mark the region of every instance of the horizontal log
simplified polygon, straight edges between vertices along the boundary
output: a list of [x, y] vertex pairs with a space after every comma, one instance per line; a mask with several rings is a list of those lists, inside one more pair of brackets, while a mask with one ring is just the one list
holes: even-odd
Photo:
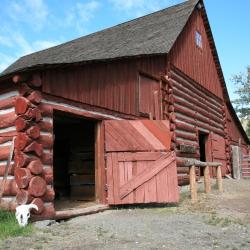
[[47, 189], [45, 193], [41, 198], [44, 202], [53, 202], [55, 198], [55, 192], [53, 188], [47, 186]]
[[173, 112], [169, 114], [169, 118], [170, 122], [175, 123], [176, 121], [176, 116], [174, 112]]
[[45, 208], [43, 200], [39, 198], [34, 198], [31, 203], [31, 204], [35, 204], [37, 206], [38, 210], [34, 209], [31, 210], [31, 213], [34, 214], [41, 214], [44, 210]]
[[34, 91], [30, 93], [27, 98], [30, 102], [37, 105], [38, 104], [42, 101], [42, 97], [41, 92], [37, 91]]
[[38, 143], [35, 141], [31, 142], [28, 146], [25, 147], [24, 151], [25, 153], [29, 153], [33, 152], [34, 153], [38, 156], [42, 156], [43, 150], [43, 149], [42, 145]]
[[200, 159], [200, 157], [199, 153], [191, 154], [193, 153], [183, 153], [178, 150], [176, 152], [176, 156], [178, 157], [187, 158], [191, 158]]
[[13, 97], [10, 97], [0, 100], [0, 110], [4, 109], [8, 109], [14, 107], [15, 102], [16, 98], [16, 96], [11, 96]]
[[18, 205], [30, 204], [31, 202], [31, 201], [35, 198], [31, 196], [27, 190], [23, 189], [19, 189], [16, 196], [16, 201]]
[[[14, 163], [11, 163], [8, 169], [8, 174], [9, 176], [13, 176], [14, 174]], [[7, 164], [7, 160], [6, 162], [6, 165], [2, 165], [0, 165], [0, 177], [3, 177], [5, 172], [5, 169]]]
[[53, 107], [51, 105], [43, 103], [40, 103], [38, 107], [41, 112], [42, 116], [45, 117], [53, 117]]
[[0, 146], [0, 159], [1, 161], [6, 160], [7, 160], [10, 154], [10, 146]]
[[[3, 196], [16, 196], [18, 189], [17, 184], [16, 186], [16, 181], [13, 179], [7, 179], [5, 183], [5, 188], [3, 194]], [[0, 178], [0, 186], [2, 186], [3, 179], [2, 181]]]
[[48, 132], [53, 132], [53, 125], [51, 120], [51, 122], [49, 121], [45, 121], [43, 120], [39, 122], [38, 125], [40, 127], [41, 131]]
[[198, 139], [196, 135], [194, 134], [195, 135], [185, 133], [185, 132], [176, 131], [176, 137], [179, 138], [180, 138], [196, 142]]
[[[7, 142], [11, 142], [13, 137], [13, 136], [2, 137], [0, 136], [0, 145], [3, 146], [1, 144], [3, 144]], [[1, 151], [0, 153], [1, 155]]]
[[175, 97], [175, 103], [178, 103], [180, 105], [195, 111], [204, 116], [210, 119], [211, 119], [216, 122], [221, 123], [223, 122], [223, 118], [215, 115], [208, 111], [208, 109], [201, 108], [192, 102], [192, 103], [177, 97], [176, 95]]
[[11, 211], [15, 211], [15, 210], [17, 206], [17, 204], [14, 198], [12, 201], [6, 201], [3, 199], [1, 200], [0, 201], [0, 208], [4, 210]]
[[29, 194], [30, 194], [35, 197], [40, 197], [44, 195], [46, 191], [47, 187], [45, 180], [43, 178], [39, 176], [35, 176], [31, 178], [28, 189]]
[[32, 176], [29, 169], [25, 168], [16, 168], [14, 172], [14, 174], [17, 186], [21, 189], [21, 188], [25, 188], [29, 185], [30, 179], [31, 181]]
[[183, 91], [198, 99], [202, 102], [204, 102], [204, 98], [206, 100], [206, 104], [208, 104], [208, 106], [214, 108], [218, 108], [219, 112], [223, 111], [222, 110], [223, 104], [222, 106], [222, 101], [217, 97], [215, 95], [209, 94], [210, 93], [202, 88], [202, 87], [192, 83], [191, 83], [185, 79], [177, 73], [173, 71], [171, 71], [171, 78], [173, 78], [169, 80], [170, 82], [174, 81], [174, 85], [178, 84], [178, 87], [182, 87]]
[[14, 130], [7, 132], [0, 132], [0, 139], [9, 138], [11, 138], [11, 141], [13, 137], [17, 135], [17, 131], [16, 133], [15, 128], [12, 129]]
[[49, 135], [41, 135], [37, 141], [39, 143], [44, 147], [42, 148], [48, 149], [52, 149], [53, 147], [53, 135], [51, 134]]
[[189, 167], [194, 166], [205, 167], [209, 166], [207, 167], [215, 167], [222, 166], [222, 163], [218, 162], [203, 162], [195, 160], [188, 160], [185, 164], [185, 166]]
[[71, 210], [57, 211], [55, 217], [53, 218], [57, 220], [73, 218], [74, 217], [86, 215], [93, 214], [98, 212], [102, 212], [109, 209], [109, 206], [107, 205], [99, 204], [97, 205], [85, 208], [80, 208]]
[[39, 220], [50, 219], [54, 219], [55, 217], [56, 212], [55, 211], [54, 205], [51, 203], [47, 204], [45, 204], [45, 207], [43, 212], [39, 215], [32, 215], [32, 220]]
[[189, 132], [194, 132], [195, 134], [196, 130], [196, 127], [193, 125], [181, 122], [176, 122], [176, 125], [177, 129], [178, 129]]
[[4, 114], [0, 114], [0, 128], [6, 128], [14, 126], [15, 124], [16, 117], [17, 117], [14, 111], [12, 112], [11, 112]]
[[40, 159], [38, 159], [34, 160], [30, 161], [30, 162], [27, 167], [33, 175], [38, 175], [42, 173], [43, 171], [43, 165]]

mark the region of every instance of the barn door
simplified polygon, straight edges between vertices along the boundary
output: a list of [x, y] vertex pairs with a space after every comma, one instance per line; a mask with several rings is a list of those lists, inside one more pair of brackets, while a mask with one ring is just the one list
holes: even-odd
[[[225, 143], [225, 139], [221, 136], [214, 133], [211, 133], [211, 145], [212, 151], [211, 149], [212, 155], [212, 161], [215, 162], [221, 162], [222, 164], [222, 173], [223, 177], [226, 173], [227, 169], [226, 147]], [[216, 171], [214, 168], [211, 172], [212, 176], [216, 177]]]
[[105, 139], [106, 161], [107, 174], [108, 200], [108, 204], [128, 204], [151, 203], [159, 203], [178, 202], [179, 196], [178, 189], [175, 152], [170, 152], [170, 143], [171, 139], [169, 125], [168, 121], [155, 121], [144, 120], [140, 121], [105, 121]]

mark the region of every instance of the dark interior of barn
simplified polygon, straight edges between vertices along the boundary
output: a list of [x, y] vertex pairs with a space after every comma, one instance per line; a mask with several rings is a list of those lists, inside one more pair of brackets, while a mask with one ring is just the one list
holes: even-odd
[[83, 119], [66, 113], [58, 112], [54, 116], [54, 134], [55, 138], [54, 145], [54, 187], [56, 196], [55, 205], [57, 210], [68, 208], [74, 206], [78, 206], [83, 203], [95, 201], [95, 127], [96, 123], [92, 120]]
[[[206, 145], [207, 137], [208, 137], [206, 133], [199, 132], [199, 149], [200, 157], [200, 161], [205, 162], [206, 162]], [[204, 175], [203, 170], [205, 169], [201, 168], [200, 172], [201, 170], [200, 175], [202, 176]]]

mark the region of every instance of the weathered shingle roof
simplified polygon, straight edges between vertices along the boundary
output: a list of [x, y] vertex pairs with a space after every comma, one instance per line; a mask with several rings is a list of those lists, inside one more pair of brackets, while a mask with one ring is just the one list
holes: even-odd
[[91, 34], [51, 48], [22, 57], [6, 69], [2, 75], [6, 75], [26, 69], [44, 65], [63, 64], [74, 63], [97, 60], [102, 60], [134, 56], [160, 54], [168, 53], [187, 22], [198, 1], [199, 0], [190, 0], [185, 2], [140, 18]]

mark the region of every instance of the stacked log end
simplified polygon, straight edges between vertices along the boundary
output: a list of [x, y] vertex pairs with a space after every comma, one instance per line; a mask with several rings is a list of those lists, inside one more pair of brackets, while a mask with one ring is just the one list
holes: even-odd
[[15, 155], [14, 159], [15, 165], [14, 174], [17, 186], [16, 202], [20, 205], [32, 203], [38, 205], [38, 211], [32, 209], [32, 213], [35, 217], [48, 218], [53, 217], [55, 213], [53, 203], [55, 194], [51, 185], [53, 180], [52, 161], [53, 135], [52, 137], [53, 128], [52, 121], [47, 119], [46, 114], [44, 115], [41, 90], [40, 91], [41, 83], [40, 75], [34, 75], [30, 78], [17, 76], [13, 77], [13, 82], [18, 85], [19, 90], [19, 94], [16, 98], [14, 105], [14, 110], [16, 118], [14, 122], [17, 133], [15, 141]]

